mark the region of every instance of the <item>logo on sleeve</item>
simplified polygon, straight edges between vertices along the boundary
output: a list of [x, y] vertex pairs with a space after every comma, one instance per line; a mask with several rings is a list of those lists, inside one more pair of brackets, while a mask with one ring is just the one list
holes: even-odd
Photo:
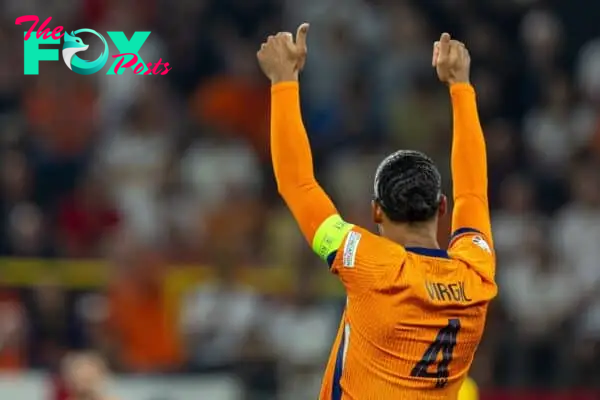
[[474, 236], [472, 240], [475, 245], [476, 245], [485, 251], [489, 253], [491, 253], [491, 249], [487, 242], [480, 236]]
[[354, 268], [357, 249], [361, 238], [361, 234], [354, 231], [350, 231], [347, 236], [346, 241], [344, 246], [343, 259], [343, 266], [347, 268]]

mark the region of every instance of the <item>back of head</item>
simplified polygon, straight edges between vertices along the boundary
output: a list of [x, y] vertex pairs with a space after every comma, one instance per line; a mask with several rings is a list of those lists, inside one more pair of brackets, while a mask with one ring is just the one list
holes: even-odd
[[374, 193], [375, 201], [381, 208], [388, 219], [395, 223], [414, 223], [431, 221], [437, 214], [443, 197], [441, 191], [441, 176], [437, 168], [431, 159], [421, 152], [409, 150], [400, 150], [385, 158], [377, 169], [374, 182]]

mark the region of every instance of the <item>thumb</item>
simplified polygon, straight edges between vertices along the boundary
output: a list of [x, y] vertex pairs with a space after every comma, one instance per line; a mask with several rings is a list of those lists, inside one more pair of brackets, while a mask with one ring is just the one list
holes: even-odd
[[449, 56], [451, 45], [450, 47], [451, 38], [449, 34], [447, 33], [443, 33], [440, 38], [438, 48], [438, 62], [441, 63], [447, 62]]
[[307, 51], [307, 35], [309, 28], [310, 25], [307, 23], [302, 23], [298, 28], [296, 35], [296, 47], [298, 51], [302, 54], [306, 53]]

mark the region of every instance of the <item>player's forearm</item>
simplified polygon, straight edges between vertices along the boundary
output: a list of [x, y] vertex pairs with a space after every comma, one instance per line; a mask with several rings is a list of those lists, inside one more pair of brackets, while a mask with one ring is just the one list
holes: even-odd
[[489, 246], [493, 248], [487, 192], [487, 171], [486, 148], [483, 134], [478, 115], [474, 89], [469, 84], [461, 83], [450, 86], [453, 112], [453, 138], [451, 162], [453, 185], [454, 208], [452, 220], [452, 228], [453, 234], [457, 234], [463, 229], [473, 229], [483, 234], [487, 240]]
[[483, 133], [479, 119], [477, 108], [475, 92], [471, 84], [459, 83], [451, 86], [450, 90], [451, 94], [453, 114], [453, 138], [451, 164], [455, 199], [465, 195], [481, 196], [487, 200], [487, 171], [486, 148]]
[[302, 120], [300, 106], [299, 87], [297, 82], [284, 82], [272, 85], [271, 116], [271, 150], [273, 167], [279, 192], [292, 212], [307, 240], [311, 242], [315, 232], [323, 221], [337, 211], [314, 177], [312, 156], [309, 141]]
[[293, 190], [298, 187], [309, 185], [315, 182], [310, 145], [302, 119], [300, 108], [300, 97], [298, 82], [283, 82], [271, 86], [271, 154], [277, 187], [282, 195], [289, 190]]
[[315, 183], [310, 145], [302, 119], [300, 107], [299, 88], [297, 82], [282, 82], [272, 86], [271, 93], [271, 150], [273, 167], [279, 191], [283, 195], [289, 191], [293, 191], [300, 187]]

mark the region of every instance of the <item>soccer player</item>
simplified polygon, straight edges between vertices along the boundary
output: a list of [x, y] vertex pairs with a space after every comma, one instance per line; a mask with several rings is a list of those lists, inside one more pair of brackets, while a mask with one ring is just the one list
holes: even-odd
[[302, 232], [318, 256], [328, 263], [332, 272], [339, 276], [347, 292], [347, 302], [340, 327], [322, 384], [320, 399], [347, 400], [455, 399], [466, 376], [483, 333], [488, 303], [498, 293], [494, 279], [495, 267], [487, 194], [486, 148], [478, 117], [474, 90], [469, 81], [470, 57], [463, 44], [453, 40], [445, 32], [434, 46], [432, 63], [441, 81], [448, 85], [453, 109], [452, 171], [454, 188], [453, 236], [448, 250], [440, 249], [436, 241], [438, 218], [446, 211], [447, 201], [441, 190], [441, 177], [435, 165], [426, 155], [416, 151], [400, 150], [384, 159], [375, 172], [372, 216], [379, 229], [379, 236], [343, 220], [330, 199], [315, 180], [311, 152], [300, 109], [298, 75], [305, 62], [308, 24], [299, 27], [295, 41], [290, 33], [280, 33], [267, 39], [256, 54], [262, 69], [272, 83], [271, 136], [272, 161], [279, 191], [299, 224]]

